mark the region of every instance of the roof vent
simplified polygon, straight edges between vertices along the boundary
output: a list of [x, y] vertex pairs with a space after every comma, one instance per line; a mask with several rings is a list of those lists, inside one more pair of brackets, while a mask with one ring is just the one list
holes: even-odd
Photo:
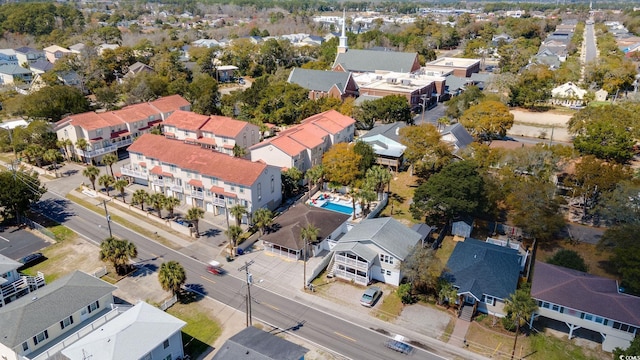
[[387, 82], [390, 83], [396, 83], [397, 81], [397, 79], [395, 78], [387, 78]]
[[411, 80], [409, 79], [402, 79], [401, 82], [402, 85], [411, 85]]

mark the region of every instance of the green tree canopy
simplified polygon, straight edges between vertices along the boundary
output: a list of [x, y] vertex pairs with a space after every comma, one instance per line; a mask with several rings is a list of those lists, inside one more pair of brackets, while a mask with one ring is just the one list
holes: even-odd
[[611, 263], [622, 278], [621, 285], [625, 288], [628, 293], [640, 295], [640, 243], [637, 238], [640, 231], [640, 224], [635, 223], [633, 224], [624, 224], [608, 228], [603, 235], [598, 245], [612, 249], [613, 255], [610, 259]]
[[184, 268], [179, 262], [175, 261], [169, 261], [161, 264], [158, 274], [158, 278], [161, 286], [165, 291], [170, 291], [176, 296], [180, 291], [182, 286], [186, 281], [186, 273]]
[[422, 219], [426, 216], [431, 222], [439, 222], [443, 220], [451, 220], [458, 216], [470, 215], [483, 210], [486, 204], [486, 198], [484, 190], [484, 181], [478, 172], [475, 163], [468, 161], [458, 161], [445, 166], [440, 172], [433, 175], [415, 190], [413, 201], [410, 207], [410, 211], [415, 219]]
[[30, 208], [31, 205], [39, 200], [46, 190], [41, 184], [36, 173], [27, 173], [20, 170], [12, 171], [0, 171], [0, 199], [0, 214], [5, 218], [14, 218], [19, 214], [21, 215]]
[[334, 145], [331, 149], [324, 154], [322, 164], [325, 178], [330, 181], [336, 183], [346, 186], [351, 185], [361, 176], [360, 170], [361, 156], [354, 151], [351, 145], [344, 143], [339, 143]]
[[514, 115], [510, 113], [508, 107], [499, 101], [487, 100], [472, 106], [465, 111], [460, 118], [460, 123], [476, 138], [484, 140], [489, 140], [504, 137], [507, 131], [512, 127], [514, 120]]
[[517, 182], [505, 200], [509, 208], [508, 217], [515, 225], [523, 229], [523, 231], [534, 239], [543, 240], [549, 240], [564, 227], [565, 224], [563, 216], [559, 212], [560, 205], [562, 200], [555, 196], [555, 185], [548, 182], [534, 180], [532, 181], [523, 181]]
[[51, 121], [58, 121], [66, 114], [75, 114], [85, 112], [89, 110], [89, 104], [81, 91], [73, 87], [61, 85], [47, 86], [34, 93], [24, 96], [21, 102], [22, 106], [21, 113], [30, 118], [50, 120]]
[[109, 237], [100, 243], [100, 251], [99, 256], [101, 261], [107, 261], [112, 263], [117, 273], [120, 275], [124, 274], [128, 272], [130, 259], [137, 257], [138, 252], [135, 245], [127, 240], [121, 240], [113, 237]]
[[406, 97], [401, 95], [388, 95], [379, 99], [366, 101], [361, 104], [354, 115], [359, 122], [361, 123], [363, 128], [372, 128], [376, 122], [389, 123], [400, 121], [410, 123], [412, 119], [411, 116], [411, 109]]

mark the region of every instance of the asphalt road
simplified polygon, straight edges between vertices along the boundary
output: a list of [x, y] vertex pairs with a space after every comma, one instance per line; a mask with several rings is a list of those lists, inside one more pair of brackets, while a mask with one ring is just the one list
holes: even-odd
[[[332, 314], [284, 297], [254, 285], [252, 289], [252, 313], [255, 318], [274, 326], [291, 332], [307, 340], [352, 359], [403, 359], [407, 356], [384, 347], [388, 337], [378, 332], [337, 317]], [[162, 262], [173, 260], [180, 262], [185, 269], [187, 276], [187, 286], [203, 294], [244, 312], [246, 285], [241, 272], [234, 274], [233, 270], [225, 276], [215, 276], [206, 272], [205, 264], [153, 241], [116, 223], [112, 223], [113, 234], [131, 241], [136, 244], [138, 251], [137, 263], [156, 270]], [[67, 200], [48, 192], [43, 197], [37, 208], [44, 214], [63, 224], [89, 240], [97, 244], [106, 237], [101, 225], [105, 222], [104, 217], [85, 209]], [[443, 359], [441, 357], [416, 347], [416, 355], [421, 359]], [[231, 263], [240, 267], [242, 263]]]
[[587, 63], [596, 59], [597, 55], [596, 46], [596, 42], [594, 30], [594, 24], [586, 24], [585, 27], [586, 37], [586, 41], [585, 45], [586, 47], [585, 60]]
[[0, 253], [5, 256], [11, 259], [17, 260], [25, 256], [38, 251], [49, 245], [47, 242], [25, 230], [14, 227], [1, 228], [0, 235]]
[[416, 114], [413, 119], [414, 120], [414, 124], [418, 125], [422, 123], [429, 123], [433, 124], [437, 126], [437, 120], [443, 117], [445, 112], [445, 104], [440, 102], [436, 104], [438, 105], [428, 110], [423, 113]]

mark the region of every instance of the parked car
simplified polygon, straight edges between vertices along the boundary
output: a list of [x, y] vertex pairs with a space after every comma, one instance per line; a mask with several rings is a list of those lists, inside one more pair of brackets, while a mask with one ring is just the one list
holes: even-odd
[[381, 297], [382, 293], [382, 291], [379, 287], [373, 286], [367, 289], [363, 294], [360, 301], [361, 305], [365, 306], [370, 307], [374, 306], [377, 300]]
[[239, 77], [237, 81], [239, 83], [237, 84], [244, 85], [245, 83], [245, 82], [244, 78], [240, 77]]
[[33, 253], [22, 258], [18, 261], [22, 264], [21, 268], [25, 268], [30, 267], [39, 263], [47, 259], [46, 258], [42, 253]]

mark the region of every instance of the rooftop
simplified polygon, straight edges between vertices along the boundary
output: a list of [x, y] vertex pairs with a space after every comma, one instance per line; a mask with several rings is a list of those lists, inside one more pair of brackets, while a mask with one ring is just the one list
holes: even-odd
[[480, 59], [456, 58], [447, 57], [443, 57], [430, 62], [425, 65], [426, 67], [431, 66], [439, 66], [456, 67], [460, 67], [467, 68], [476, 64], [480, 62]]

